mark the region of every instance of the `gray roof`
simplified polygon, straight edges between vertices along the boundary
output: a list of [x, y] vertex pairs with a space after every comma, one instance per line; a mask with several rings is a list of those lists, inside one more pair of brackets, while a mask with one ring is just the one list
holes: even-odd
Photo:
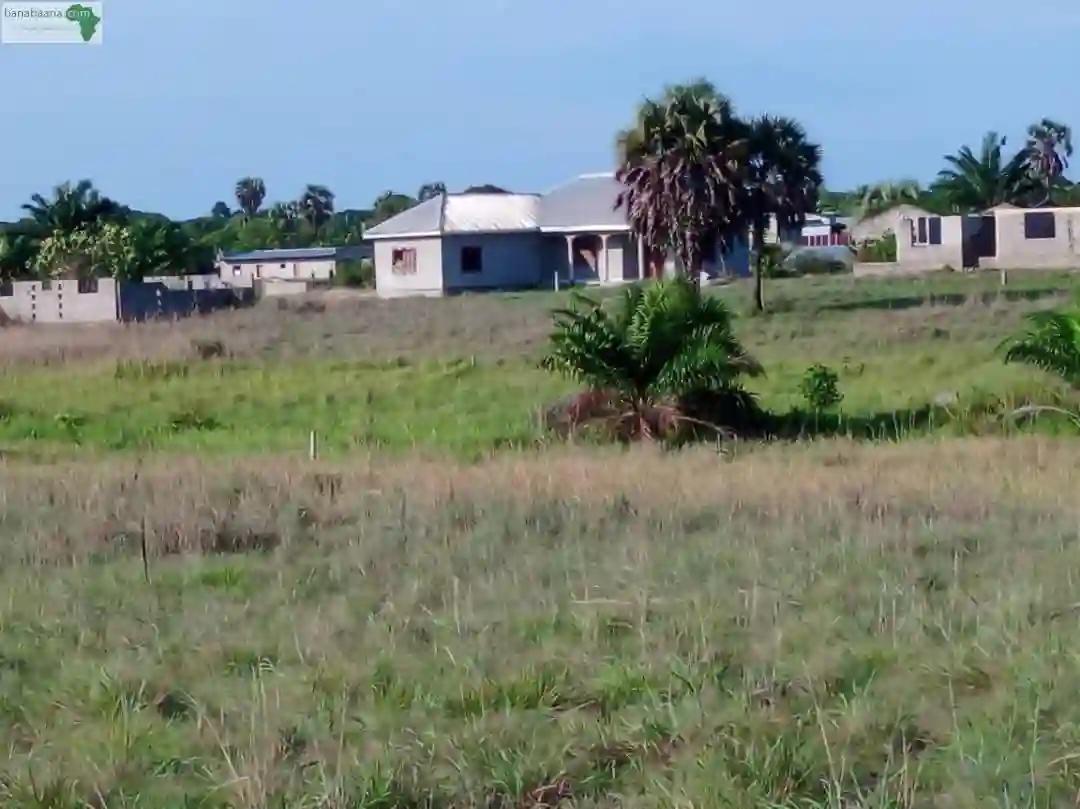
[[233, 254], [223, 254], [220, 259], [226, 263], [235, 263], [258, 262], [270, 263], [282, 261], [322, 260], [352, 257], [370, 253], [370, 247], [364, 246], [342, 246], [338, 247], [322, 247], [265, 249]]
[[624, 210], [615, 210], [617, 196], [622, 187], [611, 172], [582, 175], [544, 194], [541, 200], [538, 222], [541, 229], [621, 230], [629, 227]]
[[433, 235], [440, 233], [444, 195], [437, 195], [410, 208], [373, 227], [364, 229], [364, 237], [386, 237], [425, 234]]

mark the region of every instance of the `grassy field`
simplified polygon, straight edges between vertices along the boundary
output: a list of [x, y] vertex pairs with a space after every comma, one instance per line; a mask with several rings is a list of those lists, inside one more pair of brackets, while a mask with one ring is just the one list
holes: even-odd
[[[0, 329], [0, 750], [0, 807], [10, 809], [538, 809], [543, 806], [807, 809], [960, 809], [1074, 807], [1080, 786], [1076, 581], [1080, 580], [1080, 453], [1071, 437], [1010, 431], [999, 419], [1005, 406], [1061, 393], [1045, 376], [1002, 364], [995, 348], [1032, 311], [1069, 300], [1073, 277], [1016, 273], [1003, 295], [994, 276], [858, 282], [838, 277], [770, 283], [771, 315], [739, 319], [739, 332], [770, 372], [757, 388], [771, 409], [796, 407], [798, 381], [806, 366], [821, 361], [839, 370], [849, 423], [913, 419], [909, 440], [871, 442], [840, 438], [678, 451], [536, 445], [535, 409], [571, 388], [535, 369], [556, 294], [393, 302], [327, 297], [161, 325]], [[958, 399], [929, 424], [912, 415], [944, 392]], [[310, 429], [321, 433], [325, 458], [305, 460]], [[718, 291], [744, 311], [749, 291], [742, 285]]]
[[5, 471], [0, 618], [0, 805], [8, 807], [535, 807], [566, 797], [566, 806], [895, 807], [1046, 807], [1071, 805], [1080, 787], [1076, 593], [1080, 571], [1077, 451], [1069, 441], [1028, 437], [877, 445], [832, 442], [761, 450], [727, 460], [705, 449], [675, 454], [567, 449], [532, 458], [508, 456], [476, 465], [368, 458], [314, 466], [281, 458], [224, 464], [190, 458], [12, 468]]
[[[535, 368], [550, 324], [549, 309], [568, 300], [554, 293], [393, 302], [350, 298], [268, 304], [249, 310], [173, 323], [134, 326], [6, 329], [0, 347], [0, 440], [9, 452], [59, 453], [111, 451], [303, 452], [311, 429], [319, 432], [325, 453], [340, 455], [362, 449], [428, 451], [478, 458], [509, 446], [530, 446], [538, 439], [536, 409], [571, 391], [570, 386]], [[1004, 366], [996, 349], [1002, 339], [1021, 324], [1023, 313], [1067, 300], [1077, 282], [1070, 275], [1017, 274], [1006, 293], [999, 292], [996, 276], [854, 281], [849, 277], [777, 281], [768, 286], [775, 314], [740, 319], [738, 332], [765, 365], [769, 375], [754, 386], [768, 408], [782, 412], [801, 405], [797, 384], [808, 366], [821, 361], [838, 371], [845, 400], [842, 408], [857, 435], [870, 423], [903, 425], [966, 432], [996, 429], [997, 419], [966, 417], [1057, 392], [1052, 383], [1027, 369]], [[944, 394], [958, 401], [929, 425], [925, 407]], [[719, 291], [739, 310], [747, 308], [745, 285]]]

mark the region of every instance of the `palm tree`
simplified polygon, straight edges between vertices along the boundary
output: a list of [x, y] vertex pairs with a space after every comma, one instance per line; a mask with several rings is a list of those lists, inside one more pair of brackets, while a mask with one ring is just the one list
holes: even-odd
[[388, 190], [379, 195], [373, 204], [372, 212], [368, 220], [365, 224], [368, 227], [373, 227], [407, 210], [416, 204], [416, 200], [406, 195]]
[[820, 167], [822, 158], [820, 145], [810, 142], [803, 127], [792, 119], [763, 116], [750, 123], [749, 171], [743, 204], [745, 217], [751, 229], [755, 260], [755, 309], [764, 311], [763, 288], [763, 266], [766, 258], [765, 235], [771, 219], [776, 222], [778, 234], [802, 228], [808, 215], [816, 210], [823, 179]]
[[1027, 330], [1006, 340], [1002, 345], [1005, 362], [1010, 363], [1020, 363], [1032, 366], [1057, 376], [1073, 387], [1080, 387], [1080, 307], [1069, 310], [1036, 312], [1027, 315], [1028, 326]]
[[317, 234], [325, 223], [333, 216], [335, 195], [325, 186], [309, 184], [298, 201], [298, 209], [302, 218], [307, 221], [313, 232]]
[[445, 184], [441, 182], [424, 183], [417, 192], [417, 201], [422, 202], [435, 197], [446, 194], [447, 190]]
[[1069, 164], [1067, 159], [1073, 155], [1071, 129], [1066, 125], [1045, 118], [1029, 127], [1027, 143], [1023, 154], [1031, 180], [1043, 189], [1044, 198], [1040, 204], [1048, 204], [1051, 199], [1051, 190], [1061, 179]]
[[860, 220], [865, 220], [903, 204], [916, 202], [922, 193], [922, 189], [917, 181], [910, 179], [904, 179], [896, 181], [887, 181], [871, 185], [862, 185], [855, 191], [855, 195], [858, 199], [856, 218]]
[[700, 295], [694, 283], [682, 277], [632, 286], [622, 292], [613, 309], [606, 309], [598, 302], [577, 292], [574, 307], [557, 311], [549, 350], [541, 366], [585, 384], [587, 391], [572, 408], [571, 420], [581, 423], [599, 422], [626, 440], [677, 436], [688, 424], [707, 426], [713, 429], [747, 426], [758, 413], [754, 399], [739, 386], [741, 376], [760, 376], [764, 370], [736, 339], [727, 307], [718, 297]]
[[935, 192], [940, 194], [956, 212], [982, 211], [1000, 204], [1019, 202], [1030, 190], [1026, 156], [1022, 151], [1007, 159], [1003, 152], [1008, 140], [994, 131], [984, 134], [978, 156], [967, 146], [962, 146], [956, 154], [944, 156], [949, 167], [940, 171], [934, 185]]
[[646, 100], [639, 109], [634, 126], [619, 134], [617, 178], [623, 186], [615, 205], [625, 209], [633, 231], [648, 247], [650, 252], [672, 250], [697, 286], [705, 245], [713, 238], [724, 248], [739, 236], [739, 198], [744, 180], [747, 139], [746, 125], [736, 117], [731, 103], [709, 86], [697, 83], [669, 88], [659, 102]]
[[220, 219], [227, 219], [231, 217], [232, 212], [227, 203], [220, 200], [215, 203], [212, 209], [211, 214], [212, 217]]
[[54, 187], [51, 200], [39, 194], [33, 194], [30, 202], [21, 207], [45, 234], [60, 232], [69, 233], [91, 224], [122, 218], [128, 213], [127, 209], [107, 197], [101, 195], [90, 180], [83, 179], [75, 184], [65, 183]]
[[246, 217], [250, 218], [256, 215], [265, 200], [266, 194], [266, 187], [264, 182], [261, 178], [248, 176], [241, 179], [235, 185], [235, 196], [240, 209]]

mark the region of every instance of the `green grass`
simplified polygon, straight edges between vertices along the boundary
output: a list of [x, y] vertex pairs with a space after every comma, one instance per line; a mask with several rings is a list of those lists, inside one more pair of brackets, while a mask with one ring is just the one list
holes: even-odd
[[[37, 453], [199, 451], [220, 453], [303, 452], [314, 429], [324, 452], [334, 455], [364, 449], [431, 451], [475, 458], [502, 448], [531, 446], [538, 438], [536, 410], [571, 391], [572, 385], [536, 370], [551, 307], [569, 302], [565, 292], [421, 302], [361, 301], [355, 310], [274, 307], [207, 320], [185, 338], [189, 323], [131, 328], [115, 334], [113, 353], [82, 363], [56, 360], [55, 331], [43, 335], [37, 362], [26, 360], [30, 347], [14, 348], [0, 379], [0, 440], [7, 450]], [[867, 421], [881, 423], [894, 413], [901, 424], [945, 394], [958, 404], [917, 429], [986, 430], [986, 414], [1063, 393], [1053, 382], [1028, 369], [1002, 364], [997, 348], [1002, 339], [1021, 325], [1024, 313], [1068, 300], [1072, 276], [1019, 273], [1004, 295], [984, 276], [854, 282], [849, 277], [773, 281], [768, 286], [775, 313], [740, 318], [737, 332], [767, 368], [767, 377], [751, 385], [768, 409], [781, 413], [803, 406], [797, 385], [808, 366], [821, 362], [839, 372], [843, 413], [855, 435]], [[218, 342], [232, 359], [198, 359], [198, 345]], [[718, 290], [738, 309], [746, 306], [744, 284]], [[301, 353], [317, 329], [321, 336], [317, 355]], [[94, 341], [81, 334], [64, 351]], [[128, 356], [125, 339], [142, 353]]]

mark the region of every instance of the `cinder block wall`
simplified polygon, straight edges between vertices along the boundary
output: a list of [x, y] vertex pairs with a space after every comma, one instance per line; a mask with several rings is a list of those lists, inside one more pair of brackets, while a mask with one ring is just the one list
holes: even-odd
[[9, 319], [32, 323], [87, 323], [116, 321], [118, 312], [117, 307], [116, 284], [112, 279], [99, 279], [96, 292], [80, 292], [78, 281], [54, 281], [50, 283], [22, 281], [13, 283], [7, 288], [0, 287], [0, 310]]

